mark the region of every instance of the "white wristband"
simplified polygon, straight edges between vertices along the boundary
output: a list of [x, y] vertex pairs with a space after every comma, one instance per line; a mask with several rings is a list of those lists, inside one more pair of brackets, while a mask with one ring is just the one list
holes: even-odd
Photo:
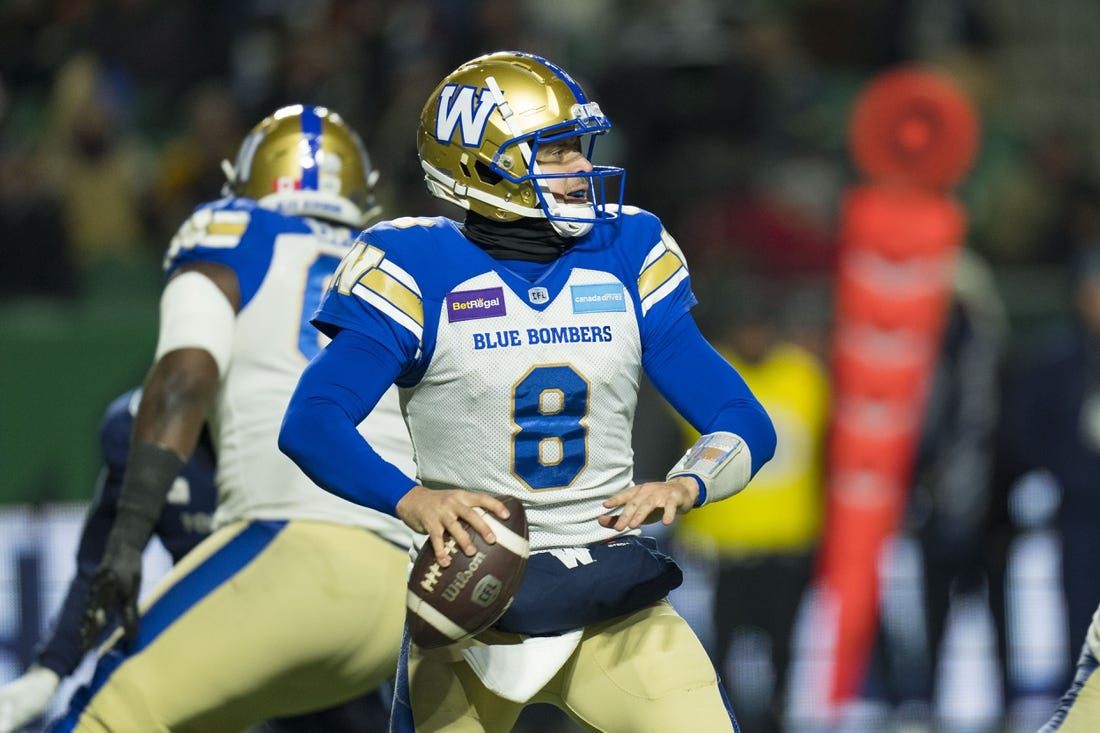
[[751, 453], [747, 444], [738, 435], [728, 432], [716, 432], [701, 436], [689, 449], [668, 474], [666, 480], [681, 476], [692, 476], [702, 484], [704, 494], [695, 506], [700, 506], [729, 498], [742, 490], [751, 479]]
[[156, 359], [172, 351], [183, 348], [198, 348], [209, 352], [217, 364], [219, 375], [224, 375], [231, 355], [236, 315], [232, 306], [223, 292], [210, 278], [200, 273], [191, 271], [180, 274], [170, 280], [163, 290], [160, 301], [160, 324], [158, 341], [155, 354]]

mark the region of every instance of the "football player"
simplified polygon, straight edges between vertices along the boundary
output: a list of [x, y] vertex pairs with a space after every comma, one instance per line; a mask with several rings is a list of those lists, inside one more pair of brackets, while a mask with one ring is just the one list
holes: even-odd
[[[527, 702], [552, 702], [590, 730], [733, 731], [738, 729], [703, 646], [666, 598], [682, 578], [678, 566], [640, 534], [643, 522], [669, 523], [694, 507], [734, 497], [775, 451], [772, 421], [734, 369], [705, 341], [689, 312], [695, 302], [683, 253], [654, 214], [621, 204], [623, 170], [591, 163], [594, 140], [611, 129], [607, 118], [570, 75], [548, 60], [522, 52], [499, 52], [468, 61], [443, 79], [422, 110], [416, 142], [430, 193], [465, 210], [465, 218], [401, 218], [370, 227], [341, 264], [313, 322], [333, 339], [306, 369], [288, 405], [279, 446], [332, 493], [401, 518], [428, 538], [441, 566], [449, 566], [449, 548], [476, 551], [460, 519], [488, 540], [492, 534], [480, 511], [507, 517], [497, 494], [519, 497], [526, 509], [532, 551], [520, 591], [494, 628], [468, 643], [432, 650], [405, 646], [390, 729], [398, 731], [509, 731]], [[633, 484], [631, 434], [641, 371], [702, 435], [663, 481]], [[395, 382], [417, 454], [416, 478], [382, 460], [353, 428]]]
[[1100, 606], [1094, 615], [1077, 663], [1075, 677], [1070, 687], [1061, 700], [1059, 708], [1039, 733], [1089, 733], [1100, 729], [1100, 676], [1097, 672], [1100, 663]]
[[[98, 478], [94, 498], [83, 527], [77, 551], [77, 569], [48, 638], [39, 645], [34, 661], [26, 673], [0, 688], [0, 733], [13, 733], [44, 715], [62, 679], [74, 673], [85, 655], [79, 628], [91, 578], [103, 555], [106, 538], [114, 519], [122, 481], [127, 465], [133, 421], [142, 390], [135, 387], [112, 401], [103, 415], [98, 432], [103, 465]], [[216, 505], [215, 458], [208, 431], [203, 430], [195, 450], [172, 485], [153, 532], [175, 563], [209, 534]], [[280, 733], [324, 731], [363, 731], [364, 722], [382, 731], [389, 704], [385, 687], [376, 692], [333, 708], [270, 721], [264, 729]]]
[[[280, 109], [257, 125], [241, 144], [235, 164], [226, 163], [226, 197], [198, 208], [180, 228], [166, 255], [158, 344], [137, 414], [116, 516], [90, 587], [81, 634], [88, 644], [113, 614], [123, 625], [104, 648], [91, 683], [75, 695], [55, 731], [235, 731], [262, 720], [331, 706], [370, 690], [393, 674], [401, 639], [410, 530], [401, 521], [323, 492], [277, 449], [276, 438], [286, 403], [302, 369], [321, 346], [321, 336], [308, 322], [334, 268], [374, 211], [372, 191], [377, 175], [359, 138], [336, 113], [321, 107], [293, 106]], [[208, 420], [217, 458], [218, 501], [212, 534], [177, 564], [136, 613], [141, 553], [170, 488], [199, 435]], [[414, 470], [409, 439], [392, 391], [358, 427], [385, 459], [407, 471]]]
[[[100, 421], [99, 438], [102, 467], [97, 480], [95, 495], [83, 527], [76, 557], [77, 568], [50, 634], [39, 646], [33, 663], [26, 673], [0, 688], [0, 733], [13, 733], [44, 714], [61, 681], [76, 670], [85, 655], [79, 629], [91, 578], [103, 555], [107, 535], [114, 520], [119, 493], [126, 466], [133, 420], [141, 394], [140, 389], [132, 389], [112, 401]], [[194, 451], [176, 479], [153, 531], [175, 563], [209, 534], [216, 502], [214, 479], [215, 458], [208, 434], [204, 430]]]

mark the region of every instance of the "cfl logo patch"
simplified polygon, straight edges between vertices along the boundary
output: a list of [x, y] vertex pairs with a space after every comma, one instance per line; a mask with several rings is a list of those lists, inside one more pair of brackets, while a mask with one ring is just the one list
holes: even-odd
[[473, 590], [471, 597], [473, 602], [482, 607], [486, 608], [492, 605], [499, 596], [502, 588], [502, 581], [491, 575], [487, 575], [478, 582]]

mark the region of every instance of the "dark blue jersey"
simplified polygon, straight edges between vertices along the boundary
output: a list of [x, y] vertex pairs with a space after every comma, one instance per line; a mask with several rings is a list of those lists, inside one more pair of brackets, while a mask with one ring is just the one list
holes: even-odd
[[[103, 555], [108, 534], [114, 521], [123, 477], [126, 469], [134, 418], [141, 390], [134, 389], [115, 399], [107, 409], [101, 421], [99, 433], [103, 464], [97, 482], [96, 493], [84, 526], [77, 553], [77, 570], [56, 620], [53, 632], [40, 647], [36, 663], [52, 670], [62, 677], [70, 675], [79, 664], [83, 655], [79, 631], [81, 619], [90, 580]], [[217, 499], [215, 484], [215, 455], [208, 434], [204, 431], [193, 455], [184, 467], [168, 495], [166, 504], [153, 531], [175, 563], [208, 535]]]

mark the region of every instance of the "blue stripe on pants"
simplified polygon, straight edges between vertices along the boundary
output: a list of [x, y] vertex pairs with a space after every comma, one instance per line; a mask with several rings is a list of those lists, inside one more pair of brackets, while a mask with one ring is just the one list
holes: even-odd
[[151, 644], [180, 617], [211, 593], [242, 570], [270, 544], [286, 525], [287, 521], [254, 521], [164, 593], [141, 617], [137, 641], [131, 645], [121, 638], [100, 658], [91, 681], [76, 692], [71, 700], [68, 712], [49, 729], [53, 733], [71, 733], [91, 700], [108, 682], [115, 671], [131, 657], [137, 655]]

